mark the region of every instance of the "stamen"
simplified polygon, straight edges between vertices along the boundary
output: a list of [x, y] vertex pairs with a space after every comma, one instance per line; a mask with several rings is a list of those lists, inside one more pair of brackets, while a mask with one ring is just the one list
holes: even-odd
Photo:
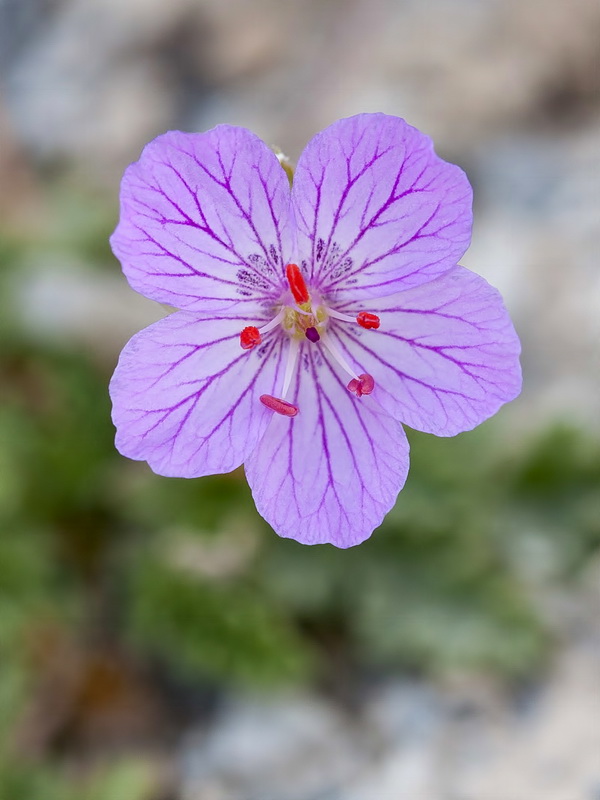
[[290, 387], [293, 374], [296, 364], [299, 351], [299, 341], [294, 339], [290, 339], [288, 354], [281, 395], [284, 399]]
[[308, 302], [310, 298], [305, 282], [299, 267], [295, 264], [288, 264], [286, 268], [286, 275], [293, 296], [296, 302], [300, 304]]
[[275, 412], [284, 416], [293, 417], [297, 415], [298, 411], [298, 407], [281, 399], [268, 395], [261, 395], [259, 399], [266, 407]]
[[290, 338], [290, 343], [288, 355], [281, 394], [283, 398], [279, 398], [269, 395], [261, 395], [259, 400], [268, 408], [275, 412], [285, 416], [292, 417], [298, 413], [299, 407], [288, 402], [283, 399], [286, 395], [289, 389], [296, 364], [299, 350], [299, 341]]
[[326, 347], [337, 362], [353, 379], [347, 385], [347, 389], [358, 397], [365, 395], [371, 394], [374, 388], [375, 384], [373, 377], [365, 373], [358, 375], [354, 372], [347, 362], [342, 354], [328, 334], [323, 334], [321, 339]]
[[336, 311], [336, 310], [327, 308], [327, 316], [346, 322], [355, 323], [366, 329], [378, 329], [380, 326], [380, 319], [377, 315], [364, 311], [359, 312], [356, 317]]
[[356, 318], [356, 322], [362, 327], [366, 329], [378, 329], [380, 326], [380, 318], [376, 315], [372, 313], [363, 311], [358, 314]]
[[284, 316], [286, 308], [282, 308], [272, 320], [260, 328], [253, 326], [248, 326], [244, 328], [240, 334], [240, 345], [244, 350], [249, 350], [261, 343], [262, 339], [261, 335], [266, 333], [273, 329], [280, 323]]
[[310, 327], [305, 330], [305, 335], [308, 340], [314, 343], [318, 342], [320, 340], [320, 336], [318, 330], [314, 327]]
[[373, 377], [368, 374], [361, 374], [359, 377], [352, 380], [347, 384], [347, 389], [358, 397], [371, 394], [374, 388], [375, 384]]
[[246, 326], [240, 334], [240, 344], [243, 350], [250, 350], [262, 341], [260, 332], [258, 328], [254, 326]]
[[259, 330], [261, 334], [264, 334], [275, 328], [283, 319], [286, 311], [285, 307], [282, 307], [276, 316], [269, 322], [260, 328]]
[[337, 363], [354, 379], [358, 380], [358, 376], [350, 366], [329, 335], [325, 333], [321, 336], [321, 340], [325, 346], [329, 351]]
[[347, 314], [342, 313], [333, 309], [327, 308], [327, 314], [328, 316], [341, 321], [353, 323], [356, 322], [356, 318]]

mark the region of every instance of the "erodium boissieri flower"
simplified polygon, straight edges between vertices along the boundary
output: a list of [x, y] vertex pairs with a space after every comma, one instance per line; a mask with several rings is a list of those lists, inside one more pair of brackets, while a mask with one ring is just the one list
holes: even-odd
[[436, 156], [429, 139], [401, 119], [380, 114], [364, 114], [337, 122], [311, 140], [298, 161], [292, 188], [275, 154], [256, 136], [242, 128], [223, 125], [205, 133], [170, 132], [153, 140], [123, 176], [121, 218], [111, 242], [132, 287], [147, 297], [180, 309], [134, 336], [123, 351], [111, 384], [117, 449], [127, 457], [146, 461], [158, 474], [188, 478], [231, 471], [243, 463], [258, 510], [279, 534], [303, 542], [352, 546], [367, 538], [392, 506], [408, 472], [408, 444], [401, 424], [446, 437], [475, 427], [520, 392], [519, 342], [498, 293], [477, 275], [456, 264], [470, 243], [471, 189], [464, 172]]

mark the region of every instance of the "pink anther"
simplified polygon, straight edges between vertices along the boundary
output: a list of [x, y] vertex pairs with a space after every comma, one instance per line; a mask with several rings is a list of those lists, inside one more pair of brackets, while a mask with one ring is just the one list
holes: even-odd
[[347, 384], [347, 389], [358, 397], [371, 394], [374, 388], [375, 384], [373, 377], [368, 374], [361, 374], [358, 378], [353, 379]]
[[291, 417], [296, 416], [299, 410], [298, 407], [281, 399], [265, 394], [260, 396], [261, 403], [271, 410], [284, 416]]
[[362, 327], [366, 329], [378, 329], [380, 326], [380, 318], [376, 315], [369, 312], [363, 311], [358, 314], [356, 318], [356, 322]]

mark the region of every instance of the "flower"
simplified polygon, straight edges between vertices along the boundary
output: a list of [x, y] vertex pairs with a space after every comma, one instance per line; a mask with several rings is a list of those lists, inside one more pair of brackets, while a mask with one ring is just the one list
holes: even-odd
[[180, 309], [135, 335], [124, 348], [110, 386], [118, 451], [129, 458], [146, 461], [157, 474], [189, 478], [231, 471], [243, 463], [257, 508], [278, 534], [309, 544], [328, 542], [342, 548], [361, 543], [382, 522], [404, 484], [408, 469], [408, 443], [401, 423], [441, 436], [451, 436], [480, 424], [520, 392], [519, 342], [498, 292], [477, 275], [456, 264], [469, 245], [472, 219], [470, 183], [461, 169], [438, 158], [428, 137], [398, 118], [381, 114], [363, 114], [336, 122], [311, 140], [299, 159], [292, 186], [276, 155], [254, 133], [223, 124], [205, 133], [170, 132], [156, 138], [125, 172], [121, 192], [121, 219], [110, 241], [131, 286], [147, 297]]

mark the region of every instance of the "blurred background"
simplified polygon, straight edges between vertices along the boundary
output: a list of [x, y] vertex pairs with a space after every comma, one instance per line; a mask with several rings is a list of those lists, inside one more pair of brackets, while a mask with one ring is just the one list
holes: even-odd
[[[0, 0], [0, 800], [598, 800], [600, 796], [600, 282], [598, 226], [600, 207], [600, 6], [593, 0], [103, 0]], [[245, 125], [296, 159], [309, 138], [337, 118], [367, 110], [400, 115], [432, 136], [441, 156], [465, 168], [475, 188], [474, 242], [463, 262], [501, 289], [523, 340], [523, 396], [476, 431], [446, 440], [411, 433], [412, 465], [407, 487], [373, 539], [349, 552], [281, 540], [257, 517], [242, 472], [194, 481], [164, 479], [115, 453], [106, 386], [121, 347], [132, 333], [166, 312], [130, 291], [106, 241], [116, 222], [119, 177], [149, 139], [168, 129], [203, 130], [222, 122]]]

